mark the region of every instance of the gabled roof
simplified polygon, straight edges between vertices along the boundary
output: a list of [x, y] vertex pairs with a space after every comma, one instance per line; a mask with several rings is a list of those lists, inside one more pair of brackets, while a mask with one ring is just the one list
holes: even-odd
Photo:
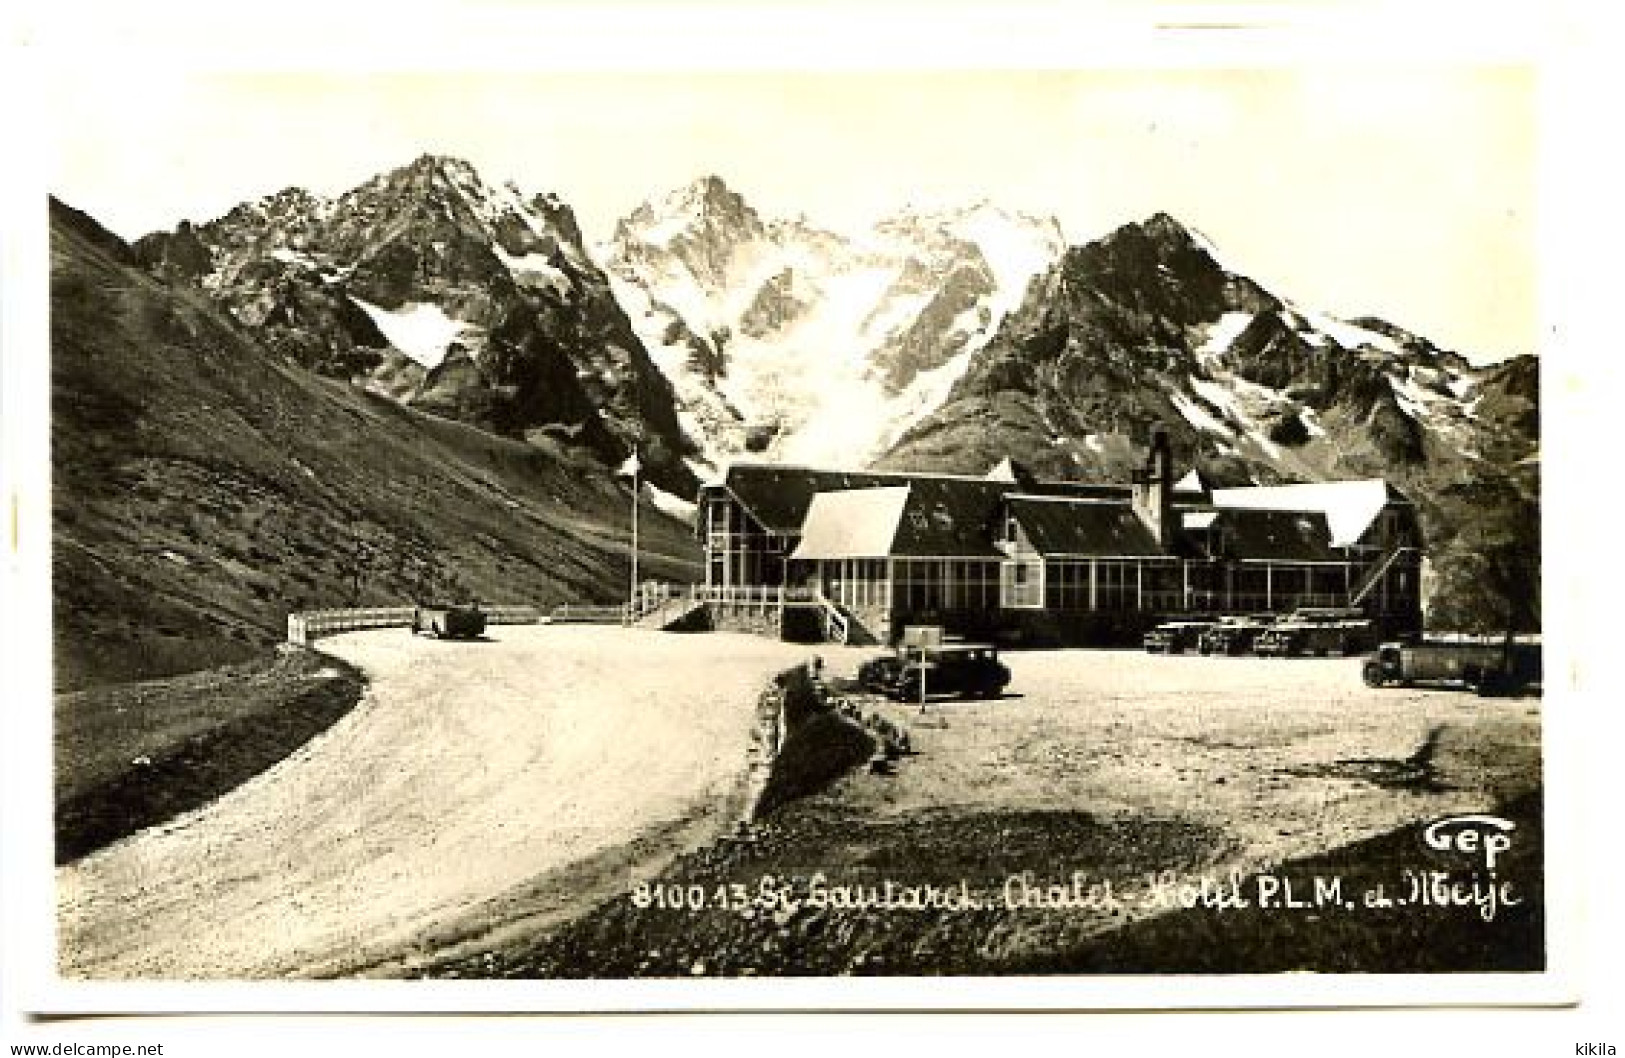
[[[736, 463], [729, 466], [717, 482], [708, 482], [701, 491], [726, 487], [766, 530], [784, 533], [800, 532], [816, 493], [910, 485], [928, 490], [930, 503], [946, 505], [952, 513], [968, 506], [979, 510], [1008, 492], [1021, 491], [1057, 495], [1126, 498], [1129, 490], [1123, 486], [1062, 482], [1045, 482], [1029, 486], [960, 475], [828, 470], [772, 464]], [[990, 522], [996, 512], [990, 508], [980, 512]], [[956, 526], [965, 520], [962, 513], [954, 518]]]
[[892, 486], [818, 493], [814, 496], [803, 527], [803, 534], [798, 546], [790, 557], [794, 559], [835, 559], [884, 557], [890, 555], [911, 491], [910, 486]]
[[1035, 550], [1044, 555], [1115, 557], [1158, 557], [1166, 553], [1127, 503], [1060, 499], [1049, 497], [1013, 495], [1007, 498], [1008, 509], [1022, 527]]
[[895, 556], [936, 557], [1003, 557], [993, 545], [1002, 498], [1011, 487], [1008, 483], [934, 478], [915, 478], [909, 486], [909, 499], [892, 551]]
[[1213, 526], [1221, 532], [1226, 556], [1244, 560], [1296, 561], [1333, 561], [1342, 558], [1333, 548], [1333, 540], [1326, 515], [1319, 511], [1295, 511], [1244, 509], [1219, 510]]
[[815, 495], [819, 493], [905, 484], [894, 476], [859, 472], [833, 471], [763, 464], [735, 464], [728, 467], [721, 482], [766, 530], [791, 533], [800, 531]]
[[822, 492], [813, 496], [802, 530], [802, 540], [790, 557], [794, 559], [833, 559], [887, 557], [1003, 557], [992, 544], [1005, 483], [928, 478], [919, 478], [907, 484]]
[[1216, 508], [1285, 511], [1314, 511], [1323, 515], [1330, 530], [1333, 547], [1357, 544], [1389, 502], [1405, 502], [1405, 498], [1381, 479], [1362, 480], [1221, 489], [1213, 490], [1212, 501]]

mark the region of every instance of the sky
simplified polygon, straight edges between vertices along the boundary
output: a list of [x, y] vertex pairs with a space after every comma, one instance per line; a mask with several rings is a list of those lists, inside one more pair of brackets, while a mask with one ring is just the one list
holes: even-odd
[[1536, 250], [1537, 83], [1529, 65], [1358, 62], [1242, 69], [1126, 67], [1075, 70], [609, 71], [243, 72], [151, 69], [113, 85], [75, 75], [50, 79], [51, 190], [126, 237], [220, 214], [238, 202], [292, 185], [331, 195], [426, 152], [466, 157], [491, 183], [513, 178], [524, 190], [553, 190], [574, 207], [589, 237], [602, 237], [638, 203], [706, 174], [717, 174], [767, 216], [798, 215], [843, 231], [907, 205], [979, 200], [1058, 219], [1070, 242], [1080, 243], [1161, 209], [1217, 243], [1225, 262], [1288, 299], [1342, 316], [1377, 314], [1482, 362], [1538, 349]]

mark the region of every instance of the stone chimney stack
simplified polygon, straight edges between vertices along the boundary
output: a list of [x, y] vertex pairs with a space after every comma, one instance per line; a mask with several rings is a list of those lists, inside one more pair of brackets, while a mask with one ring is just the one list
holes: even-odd
[[1174, 534], [1172, 503], [1172, 491], [1174, 482], [1171, 449], [1166, 429], [1158, 424], [1152, 431], [1149, 450], [1144, 468], [1133, 476], [1131, 499], [1134, 512], [1151, 533], [1160, 547], [1167, 548], [1172, 542]]

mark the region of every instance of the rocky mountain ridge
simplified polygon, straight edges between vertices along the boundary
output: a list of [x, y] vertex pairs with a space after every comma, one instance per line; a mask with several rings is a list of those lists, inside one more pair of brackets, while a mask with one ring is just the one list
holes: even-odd
[[652, 479], [671, 492], [690, 492], [695, 482], [669, 382], [653, 363], [585, 247], [574, 214], [555, 195], [524, 196], [515, 185], [490, 186], [463, 160], [427, 155], [328, 200], [295, 188], [237, 207], [216, 220], [149, 236], [134, 244], [139, 261], [168, 278], [196, 281], [272, 349], [319, 373], [353, 379], [406, 404], [515, 437], [548, 437], [588, 448], [613, 463], [637, 447]]
[[1124, 481], [1138, 466], [1153, 425], [1168, 426], [1180, 463], [1199, 468], [1214, 482], [1234, 484], [1385, 476], [1418, 502], [1435, 559], [1437, 620], [1445, 624], [1537, 624], [1539, 547], [1538, 366], [1533, 356], [1482, 367], [1380, 318], [1339, 320], [1294, 304], [1222, 264], [1212, 244], [1164, 213], [1066, 251], [972, 361], [940, 408], [913, 427], [881, 461], [886, 466], [979, 473], [1016, 453], [1040, 476]]

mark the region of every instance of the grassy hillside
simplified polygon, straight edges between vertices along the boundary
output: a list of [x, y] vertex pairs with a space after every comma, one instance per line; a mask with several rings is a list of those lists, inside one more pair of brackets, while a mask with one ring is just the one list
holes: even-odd
[[[289, 611], [317, 607], [399, 604], [427, 596], [537, 603], [615, 600], [626, 591], [628, 496], [599, 462], [549, 441], [526, 444], [412, 411], [339, 381], [318, 378], [249, 339], [204, 293], [166, 284], [138, 269], [127, 247], [80, 213], [52, 203], [52, 410], [54, 630], [58, 687], [63, 690], [177, 673], [248, 658], [281, 638]], [[699, 552], [686, 527], [646, 507], [643, 522], [644, 569], [650, 577], [693, 579]]]

